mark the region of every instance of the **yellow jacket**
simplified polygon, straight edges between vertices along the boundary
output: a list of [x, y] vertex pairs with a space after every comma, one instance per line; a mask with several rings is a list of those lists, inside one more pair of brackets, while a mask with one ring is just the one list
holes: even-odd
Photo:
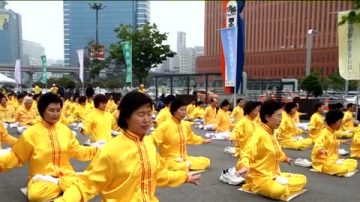
[[155, 120], [156, 122], [157, 127], [161, 125], [160, 124], [170, 119], [171, 119], [172, 116], [170, 112], [170, 108], [168, 107], [164, 107], [166, 108], [161, 109], [158, 115], [157, 115]]
[[92, 100], [88, 101], [86, 103], [86, 110], [89, 112], [93, 112], [91, 111], [95, 109], [95, 108], [94, 104]]
[[86, 106], [78, 104], [75, 109], [72, 115], [74, 119], [74, 120], [79, 122], [81, 121], [85, 121], [86, 117], [90, 114], [87, 108], [86, 107]]
[[36, 123], [36, 119], [38, 119], [37, 114], [37, 112], [32, 108], [29, 109], [31, 110], [27, 110], [24, 106], [21, 106], [15, 113], [15, 117], [14, 117], [17, 122], [22, 126], [28, 126], [32, 125]]
[[276, 135], [278, 140], [281, 145], [285, 143], [290, 141], [290, 142], [294, 141], [294, 138], [298, 135], [302, 134], [303, 131], [301, 129], [297, 128], [295, 124], [292, 116], [286, 113], [282, 116], [282, 120], [281, 123], [279, 127], [275, 132]]
[[202, 107], [198, 106], [193, 110], [193, 111], [191, 115], [190, 114], [190, 118], [194, 119], [197, 118], [203, 118], [204, 116], [204, 109]]
[[254, 131], [255, 131], [256, 125], [255, 121], [250, 118], [249, 116], [245, 116], [238, 122], [236, 124], [230, 136], [230, 139], [235, 141], [236, 143], [237, 151], [238, 153], [243, 150], [248, 140]]
[[206, 107], [204, 114], [204, 121], [205, 125], [211, 124], [215, 124], [216, 120], [216, 107], [212, 107], [210, 104], [208, 107]]
[[238, 170], [244, 167], [250, 168], [246, 181], [247, 182], [244, 186], [252, 187], [252, 184], [258, 185], [263, 183], [270, 179], [271, 181], [281, 174], [280, 166], [279, 165], [281, 161], [285, 161], [287, 157], [281, 148], [274, 134], [273, 130], [263, 123], [262, 125], [256, 128], [254, 132], [250, 137], [244, 149], [241, 154], [241, 157], [237, 163], [236, 168]]
[[230, 118], [228, 113], [221, 109], [220, 108], [216, 116], [215, 127], [216, 132], [221, 132], [230, 131], [231, 127]]
[[[340, 144], [340, 140], [337, 139], [335, 135], [335, 131], [334, 131], [330, 128], [326, 126], [325, 128], [321, 130], [321, 132], [315, 142], [312, 152], [311, 156], [313, 168], [317, 170], [322, 171], [323, 166], [326, 165], [334, 165], [336, 161], [339, 157], [338, 150]], [[325, 149], [327, 151], [327, 155], [322, 155], [320, 152], [321, 149]]]
[[236, 106], [233, 110], [231, 114], [231, 117], [233, 117], [235, 122], [236, 123], [241, 120], [242, 117], [243, 119], [244, 115], [244, 111], [242, 107], [238, 106]]
[[111, 132], [115, 125], [116, 124], [114, 119], [112, 115], [109, 113], [98, 109], [94, 109], [89, 116], [85, 119], [83, 127], [83, 134], [90, 135], [90, 141], [92, 142], [96, 142], [100, 140], [104, 140], [107, 142], [111, 140], [112, 139]]
[[78, 184], [75, 185], [66, 190], [62, 198], [55, 200], [55, 202], [68, 202], [79, 201], [84, 202], [89, 200], [99, 193], [103, 202], [138, 202], [142, 201], [153, 202], [157, 202], [158, 200], [155, 195], [156, 187], [170, 186], [175, 187], [180, 185], [187, 181], [187, 171], [169, 171], [162, 164], [155, 147], [150, 137], [146, 135], [142, 140], [136, 135], [128, 131], [116, 137], [101, 149], [89, 166], [79, 178]]
[[188, 106], [187, 104], [186, 111], [188, 116], [190, 117], [193, 113], [196, 107], [194, 104], [189, 104]]
[[320, 113], [316, 112], [311, 116], [309, 124], [309, 136], [314, 140], [318, 137], [322, 129], [325, 128], [325, 125], [323, 117]]
[[38, 86], [36, 86], [33, 88], [34, 94], [40, 94], [42, 91], [42, 89]]
[[168, 120], [161, 125], [153, 131], [152, 135], [154, 142], [158, 145], [159, 149], [159, 154], [164, 160], [181, 158], [186, 161], [187, 155], [187, 150], [186, 143], [198, 144], [202, 144], [205, 140], [201, 137], [196, 135], [192, 132], [190, 122], [180, 121], [173, 117]]
[[352, 139], [351, 150], [351, 157], [355, 157], [360, 158], [360, 125], [358, 126], [354, 129], [354, 135]]
[[9, 134], [7, 130], [4, 126], [2, 122], [0, 120], [0, 149], [2, 149], [2, 145], [3, 143], [7, 144], [11, 146], [17, 141], [17, 138], [14, 137], [10, 135]]
[[76, 174], [70, 162], [70, 158], [75, 158], [82, 161], [89, 161], [94, 157], [97, 151], [97, 147], [87, 147], [81, 146], [69, 128], [62, 124], [58, 123], [51, 125], [42, 120], [42, 121], [30, 127], [21, 135], [16, 143], [12, 146], [12, 151], [4, 155], [0, 156], [0, 171], [5, 171], [15, 167], [23, 166], [29, 160], [29, 178], [30, 180], [35, 174], [50, 175], [54, 177], [58, 177]]
[[354, 120], [353, 113], [348, 111], [347, 110], [344, 114], [344, 116], [342, 122], [342, 128], [340, 128], [344, 131], [347, 131], [348, 130], [352, 132], [353, 132], [355, 128], [354, 127]]
[[113, 101], [115, 100], [108, 100], [107, 104], [106, 105], [106, 109], [105, 110], [110, 113], [113, 113], [117, 108], [117, 104]]
[[14, 107], [10, 105], [9, 107], [9, 105], [5, 107], [4, 107], [0, 105], [0, 120], [4, 122], [15, 122], [15, 118], [14, 117], [15, 113], [15, 109]]

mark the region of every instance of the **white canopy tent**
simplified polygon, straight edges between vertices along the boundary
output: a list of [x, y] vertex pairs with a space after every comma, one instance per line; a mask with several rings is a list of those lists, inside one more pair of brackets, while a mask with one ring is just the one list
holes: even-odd
[[6, 84], [4, 83], [11, 84], [16, 84], [16, 81], [13, 79], [8, 77], [3, 74], [0, 73], [0, 84]]

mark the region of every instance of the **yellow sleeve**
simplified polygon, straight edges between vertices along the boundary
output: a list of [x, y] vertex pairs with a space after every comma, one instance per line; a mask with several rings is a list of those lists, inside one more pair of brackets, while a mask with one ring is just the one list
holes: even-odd
[[158, 154], [157, 156], [157, 165], [156, 176], [157, 186], [162, 187], [168, 186], [171, 187], [176, 187], [181, 185], [187, 181], [188, 179], [188, 173], [184, 170], [172, 171], [168, 169], [164, 166], [164, 162], [162, 162], [161, 158]]
[[240, 155], [241, 157], [238, 161], [236, 165], [236, 170], [240, 170], [240, 169], [245, 167], [250, 168], [250, 162], [254, 156], [256, 156], [258, 152], [258, 145], [260, 140], [259, 135], [258, 136], [255, 132], [253, 135], [251, 135], [248, 141]]
[[315, 155], [316, 158], [321, 158], [321, 155], [320, 150], [325, 148], [326, 140], [327, 142], [326, 137], [328, 136], [324, 133], [326, 132], [322, 132], [316, 140], [314, 145], [313, 148], [312, 155]]
[[244, 129], [243, 124], [240, 123], [242, 122], [238, 122], [235, 126], [233, 131], [232, 132], [230, 136], [230, 140], [235, 140], [239, 138], [240, 140], [243, 136], [240, 134], [244, 134]]
[[235, 107], [232, 112], [231, 115], [231, 117], [235, 118], [237, 113], [238, 113], [237, 107]]
[[163, 143], [164, 141], [164, 129], [163, 131], [164, 125], [161, 125], [163, 126], [157, 128], [152, 132], [151, 136], [154, 143], [154, 144], [158, 146], [159, 145]]
[[3, 124], [0, 123], [0, 131], [1, 139], [0, 137], [1, 142], [0, 143], [4, 143], [9, 145], [12, 146], [17, 140], [18, 139], [14, 137], [9, 134], [7, 130], [3, 125]]
[[105, 153], [100, 150], [92, 161], [89, 166], [79, 178], [77, 182], [72, 186], [66, 190], [61, 198], [55, 200], [55, 202], [70, 202], [79, 201], [83, 202], [88, 201], [95, 196], [102, 190], [106, 187], [108, 182], [110, 181], [110, 177], [112, 172], [112, 169], [110, 165], [110, 161]]
[[223, 114], [222, 113], [218, 113], [216, 116], [215, 125], [216, 130], [217, 128], [221, 127], [221, 121]]
[[203, 144], [205, 142], [204, 138], [201, 138], [203, 137], [197, 135], [193, 132], [191, 127], [192, 123], [190, 122], [186, 122], [184, 123], [185, 127], [185, 130], [187, 138], [187, 141], [186, 139], [187, 144], [195, 144], [193, 145]]
[[[73, 134], [69, 134], [70, 138], [70, 146], [69, 150], [70, 156], [77, 159], [77, 160], [84, 161], [89, 161], [93, 159], [96, 154], [98, 150], [96, 147], [92, 147], [84, 146], [80, 145], [78, 141], [74, 135]], [[70, 131], [69, 131], [70, 133], [72, 132]]]
[[83, 134], [90, 135], [92, 130], [93, 124], [93, 120], [92, 116], [87, 116], [87, 117], [84, 122], [83, 127]]

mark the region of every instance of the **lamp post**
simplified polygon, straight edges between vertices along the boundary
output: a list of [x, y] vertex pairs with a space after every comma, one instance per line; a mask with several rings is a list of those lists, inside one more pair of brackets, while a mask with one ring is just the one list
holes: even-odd
[[319, 32], [314, 29], [309, 29], [307, 33], [307, 50], [306, 54], [307, 52], [306, 59], [306, 76], [309, 76], [310, 75], [311, 65], [311, 52], [313, 41], [313, 34], [319, 34]]
[[105, 8], [107, 6], [105, 6], [101, 3], [89, 3], [90, 8], [96, 11], [96, 44], [98, 44], [98, 14], [99, 10], [101, 10]]

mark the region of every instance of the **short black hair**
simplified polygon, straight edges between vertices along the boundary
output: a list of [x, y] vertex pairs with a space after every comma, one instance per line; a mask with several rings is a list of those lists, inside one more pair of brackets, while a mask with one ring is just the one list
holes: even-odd
[[173, 95], [169, 95], [167, 96], [166, 96], [164, 100], [164, 104], [167, 105], [171, 103], [175, 98], [175, 96]]
[[221, 109], [222, 108], [226, 106], [230, 105], [230, 102], [226, 99], [222, 101], [220, 105]]
[[78, 102], [79, 104], [87, 102], [86, 101], [86, 96], [81, 96], [78, 98]]
[[2, 93], [0, 93], [0, 101], [2, 98], [6, 98], [6, 96]]
[[142, 106], [147, 105], [152, 108], [152, 100], [150, 97], [143, 93], [135, 91], [134, 91], [127, 93], [122, 99], [118, 109], [121, 111], [121, 112], [117, 121], [118, 126], [123, 129], [127, 129], [128, 127], [127, 120], [131, 117], [132, 113]]
[[284, 109], [286, 112], [286, 113], [290, 113], [292, 109], [297, 108], [297, 104], [294, 102], [288, 102], [290, 103], [286, 103]]
[[[354, 106], [354, 104], [353, 103], [349, 103], [349, 105], [348, 103], [346, 109], [348, 109]], [[0, 99], [1, 99], [1, 98], [0, 97]]]
[[204, 102], [203, 101], [199, 101], [194, 105], [199, 106], [204, 104]]
[[340, 110], [339, 109], [335, 109], [333, 110], [329, 110], [325, 117], [326, 124], [330, 126], [331, 125], [342, 119], [344, 117], [344, 113]]
[[100, 104], [101, 103], [107, 103], [108, 100], [106, 96], [102, 94], [99, 94], [95, 96], [94, 99], [94, 107], [97, 108]]
[[315, 113], [319, 110], [317, 109], [324, 105], [324, 103], [320, 101], [318, 102], [316, 102], [314, 106], [314, 110], [313, 113]]
[[248, 115], [257, 107], [258, 107], [257, 103], [253, 101], [247, 101], [244, 106], [244, 115]]
[[280, 102], [273, 100], [266, 100], [262, 105], [260, 111], [260, 118], [262, 123], [267, 123], [266, 116], [271, 116], [278, 110], [282, 108], [282, 106]]
[[46, 109], [49, 105], [53, 103], [56, 104], [60, 104], [61, 109], [63, 106], [63, 102], [59, 96], [54, 94], [50, 92], [42, 95], [41, 96], [39, 100], [37, 105], [38, 111], [41, 117], [43, 118], [43, 115]]
[[176, 97], [172, 102], [170, 108], [170, 112], [173, 116], [175, 113], [180, 107], [185, 106], [186, 106], [186, 104], [183, 99], [182, 99], [178, 97]]
[[41, 96], [41, 94], [35, 94], [32, 96], [33, 100], [35, 100]]
[[243, 100], [242, 98], [238, 98], [236, 102], [239, 103]]

